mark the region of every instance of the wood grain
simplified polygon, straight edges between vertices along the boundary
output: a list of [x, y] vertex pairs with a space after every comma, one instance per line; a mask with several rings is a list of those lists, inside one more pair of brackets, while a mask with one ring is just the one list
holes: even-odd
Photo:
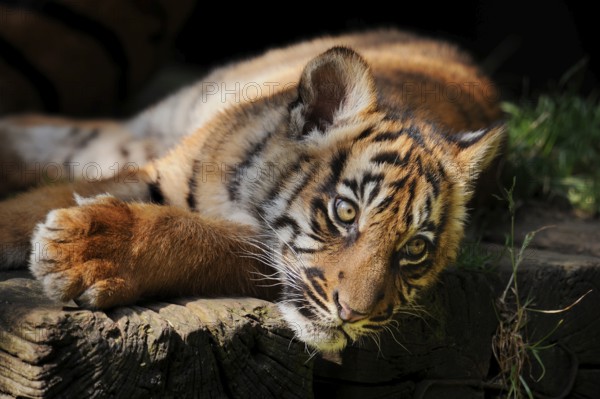
[[[494, 304], [504, 287], [509, 275], [508, 263], [504, 259], [493, 272], [451, 268], [443, 274], [438, 285], [421, 300], [423, 311], [416, 310], [397, 318], [397, 326], [377, 340], [364, 339], [343, 351], [341, 366], [319, 357], [309, 358], [303, 344], [293, 340], [273, 304], [252, 298], [231, 298], [215, 299], [181, 298], [166, 302], [144, 302], [136, 306], [119, 308], [106, 313], [89, 311], [53, 303], [42, 295], [39, 284], [22, 273], [5, 274], [0, 282], [0, 398], [105, 398], [190, 398], [203, 397], [262, 398], [308, 398], [312, 397], [450, 399], [489, 398], [498, 394], [498, 385], [492, 381], [497, 372], [491, 348], [491, 339], [498, 325]], [[540, 368], [532, 365], [530, 383], [540, 398], [597, 398], [600, 391], [600, 262], [598, 257], [566, 254], [534, 249], [527, 253], [518, 280], [524, 297], [532, 298], [535, 309], [560, 309], [574, 302], [588, 291], [593, 290], [573, 308], [558, 314], [531, 313], [525, 338], [530, 342], [536, 342], [552, 331], [561, 319], [563, 324], [543, 342], [554, 346], [541, 352], [547, 375], [537, 384], [532, 378], [540, 376]]]

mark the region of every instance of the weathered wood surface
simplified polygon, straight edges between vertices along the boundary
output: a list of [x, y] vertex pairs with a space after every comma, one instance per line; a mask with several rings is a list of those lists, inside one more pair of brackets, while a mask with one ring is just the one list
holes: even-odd
[[272, 304], [256, 299], [178, 299], [171, 303], [149, 302], [108, 312], [95, 312], [54, 304], [42, 296], [38, 282], [27, 279], [12, 279], [0, 283], [0, 396], [42, 398], [75, 398], [112, 397], [124, 398], [273, 397], [305, 398], [312, 396], [312, 366], [302, 344], [292, 342]]
[[[308, 355], [303, 344], [293, 341], [273, 304], [254, 299], [174, 299], [169, 302], [147, 302], [106, 312], [93, 312], [53, 303], [41, 295], [39, 285], [24, 273], [0, 276], [0, 397], [63, 398], [103, 397], [132, 398], [242, 397], [251, 398], [309, 397], [450, 399], [493, 398], [499, 393], [491, 382], [497, 373], [490, 342], [498, 324], [494, 303], [504, 288], [510, 273], [504, 261], [495, 271], [451, 269], [444, 273], [439, 284], [421, 300], [422, 309], [400, 317], [392, 333], [383, 334], [379, 342], [369, 339], [348, 348], [342, 355], [342, 365]], [[546, 376], [539, 382], [529, 381], [540, 398], [600, 398], [600, 259], [597, 255], [600, 231], [591, 224], [582, 230], [568, 222], [557, 228], [565, 231], [562, 235], [553, 229], [540, 234], [540, 248], [529, 250], [518, 279], [523, 297], [533, 298], [532, 307], [538, 309], [560, 309], [571, 304], [588, 291], [593, 290], [575, 306], [560, 314], [530, 313], [526, 339], [535, 342], [554, 330], [560, 319], [564, 321], [544, 342], [555, 346], [540, 352], [546, 368]], [[534, 367], [531, 374], [537, 378], [541, 371]], [[587, 231], [584, 236], [574, 237], [575, 232]]]

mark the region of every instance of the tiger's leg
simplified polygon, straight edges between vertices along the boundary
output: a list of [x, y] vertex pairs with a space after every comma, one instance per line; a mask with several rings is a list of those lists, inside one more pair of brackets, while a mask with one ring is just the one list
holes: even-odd
[[31, 250], [31, 238], [36, 225], [44, 220], [49, 211], [59, 208], [70, 207], [76, 205], [75, 193], [83, 197], [87, 197], [109, 192], [116, 197], [125, 200], [148, 201], [152, 200], [151, 196], [152, 178], [151, 165], [141, 170], [124, 171], [113, 178], [100, 181], [81, 180], [69, 183], [42, 186], [17, 195], [0, 202], [0, 269], [25, 267]]
[[249, 295], [269, 298], [267, 290], [256, 286], [254, 272], [266, 273], [265, 267], [255, 260], [240, 255], [257, 252], [249, 241], [255, 233], [248, 227], [219, 220], [208, 219], [178, 207], [138, 203], [127, 203], [110, 196], [99, 196], [92, 199], [81, 200], [80, 206], [55, 210], [49, 213], [45, 221], [38, 226], [34, 235], [30, 269], [42, 283], [48, 296], [64, 301], [74, 299], [79, 303], [92, 308], [103, 308], [130, 303], [142, 297], [149, 296], [201, 294], [206, 295]]
[[22, 115], [0, 119], [0, 197], [33, 186], [64, 181], [86, 180], [113, 177], [122, 170], [143, 165], [163, 152], [165, 147], [158, 138], [142, 134], [134, 130], [134, 125], [107, 120], [78, 120], [38, 115]]
[[[132, 200], [149, 202], [153, 201], [160, 202], [164, 201], [163, 192], [159, 185], [158, 168], [165, 171], [173, 197], [179, 192], [178, 187], [186, 187], [189, 178], [179, 166], [181, 162], [176, 153], [139, 168], [137, 163], [130, 163], [120, 170], [112, 169], [107, 174], [102, 168], [98, 168], [98, 173], [85, 176], [59, 184], [42, 186], [4, 201], [0, 203], [0, 269], [25, 267], [31, 247], [30, 245], [31, 235], [36, 224], [42, 221], [50, 210], [68, 207], [75, 205], [74, 192], [84, 197], [94, 196], [98, 194], [107, 193], [126, 201]], [[192, 142], [185, 145], [187, 149], [192, 145], [201, 146]], [[131, 131], [144, 130], [141, 125]], [[30, 121], [34, 127], [40, 125], [34, 121]], [[152, 116], [150, 115], [140, 119], [136, 123]], [[104, 176], [105, 180], [97, 180]]]

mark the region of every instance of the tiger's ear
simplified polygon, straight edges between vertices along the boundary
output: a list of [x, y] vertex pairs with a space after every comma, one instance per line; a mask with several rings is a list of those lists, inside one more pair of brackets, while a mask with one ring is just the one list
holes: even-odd
[[373, 77], [366, 62], [353, 50], [343, 47], [334, 47], [311, 60], [304, 69], [298, 87], [298, 100], [292, 107], [291, 112], [293, 129], [297, 134], [306, 135], [315, 130], [322, 132], [339, 121], [350, 118], [360, 114], [372, 111], [376, 108], [376, 98]]
[[506, 130], [504, 125], [498, 125], [485, 129], [469, 132], [458, 133], [446, 136], [446, 140], [450, 142], [455, 158], [458, 174], [458, 178], [469, 185], [473, 185], [480, 174], [488, 168], [492, 162], [500, 153], [504, 148], [506, 140]]

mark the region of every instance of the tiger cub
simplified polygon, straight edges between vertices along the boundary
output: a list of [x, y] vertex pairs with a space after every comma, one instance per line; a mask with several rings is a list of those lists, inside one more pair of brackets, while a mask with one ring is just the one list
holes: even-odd
[[0, 238], [5, 268], [28, 265], [48, 296], [64, 302], [73, 299], [82, 306], [101, 309], [131, 303], [143, 297], [186, 295], [249, 295], [274, 300], [296, 337], [315, 349], [334, 353], [364, 335], [381, 330], [397, 311], [409, 306], [455, 257], [463, 232], [467, 204], [478, 176], [497, 155], [505, 137], [502, 126], [495, 123], [501, 116], [493, 86], [467, 56], [451, 45], [394, 30], [380, 30], [335, 37], [326, 37], [271, 51], [256, 58], [225, 66], [129, 121], [78, 121], [38, 116], [11, 117], [0, 121], [3, 149], [13, 162], [3, 178], [8, 183], [37, 184], [22, 175], [51, 168], [64, 182], [44, 185], [4, 201], [0, 206]]

